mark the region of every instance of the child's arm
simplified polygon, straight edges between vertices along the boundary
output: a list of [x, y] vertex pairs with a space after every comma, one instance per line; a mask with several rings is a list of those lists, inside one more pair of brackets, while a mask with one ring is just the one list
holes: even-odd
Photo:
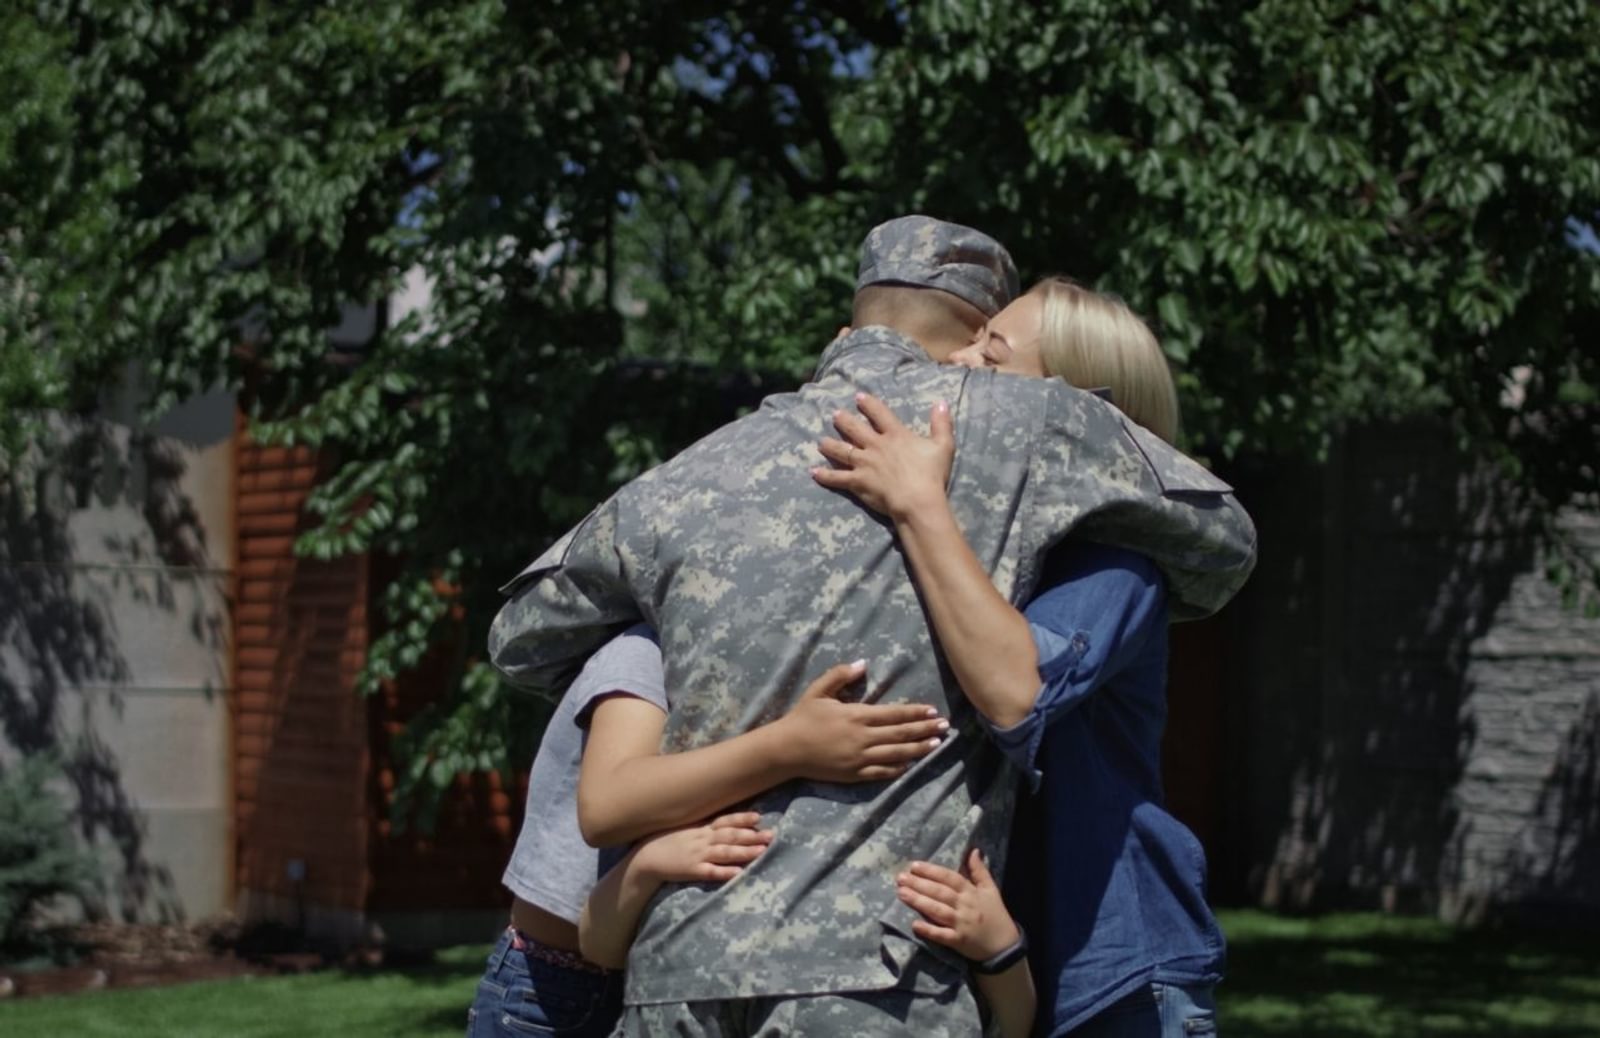
[[619, 846], [653, 832], [689, 823], [788, 780], [800, 777], [839, 783], [890, 780], [937, 746], [948, 725], [933, 707], [920, 704], [851, 704], [838, 701], [838, 692], [864, 675], [865, 662], [835, 666], [811, 684], [793, 709], [780, 720], [711, 746], [674, 754], [658, 753], [666, 716], [657, 705], [627, 695], [602, 698], [593, 709], [578, 788], [579, 823], [585, 839], [593, 846]]
[[[951, 948], [973, 962], [982, 963], [1019, 944], [1022, 933], [1008, 911], [980, 852], [973, 848], [968, 857], [967, 875], [926, 862], [916, 862], [896, 879], [899, 898], [926, 918], [913, 922], [914, 933], [925, 939]], [[1005, 1038], [1027, 1038], [1036, 1012], [1036, 996], [1028, 961], [1025, 955], [1003, 972], [991, 974], [976, 973], [977, 984]]]
[[640, 842], [596, 884], [584, 906], [579, 923], [580, 950], [586, 959], [604, 967], [623, 968], [640, 916], [658, 888], [666, 882], [722, 882], [733, 878], [771, 842], [772, 832], [757, 830], [761, 815], [755, 812], [742, 812], [651, 836]]

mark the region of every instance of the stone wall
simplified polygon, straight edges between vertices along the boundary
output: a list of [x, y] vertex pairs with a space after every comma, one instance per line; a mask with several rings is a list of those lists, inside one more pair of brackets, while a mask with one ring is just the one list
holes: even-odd
[[[1561, 603], [1558, 589], [1538, 569], [1516, 574], [1486, 633], [1468, 645], [1467, 689], [1463, 709], [1472, 736], [1454, 796], [1456, 825], [1445, 861], [1446, 909], [1471, 916], [1502, 902], [1514, 901], [1523, 911], [1562, 917], [1581, 907], [1583, 916], [1600, 918], [1600, 624], [1580, 621]], [[1600, 555], [1600, 514], [1572, 510], [1560, 517], [1565, 531], [1592, 554]]]
[[[1363, 430], [1347, 436], [1324, 466], [1260, 466], [1242, 474], [1238, 488], [1261, 525], [1262, 564], [1232, 616], [1230, 677], [1236, 692], [1228, 707], [1230, 813], [1217, 871], [1222, 892], [1288, 908], [1356, 904], [1433, 911], [1466, 919], [1497, 911], [1600, 910], [1597, 715], [1600, 711], [1600, 624], [1562, 607], [1557, 589], [1545, 579], [1533, 518], [1492, 472], [1463, 461], [1443, 431], [1413, 426]], [[1568, 529], [1600, 551], [1600, 520], [1575, 510], [1564, 517]]]
[[0, 764], [19, 755], [53, 755], [64, 765], [63, 795], [82, 838], [104, 863], [85, 905], [90, 914], [133, 920], [195, 919], [229, 909], [232, 900], [231, 821], [228, 713], [233, 556], [233, 398], [217, 392], [186, 403], [151, 424], [138, 417], [137, 396], [130, 392], [93, 419], [55, 419], [27, 457], [0, 474]]

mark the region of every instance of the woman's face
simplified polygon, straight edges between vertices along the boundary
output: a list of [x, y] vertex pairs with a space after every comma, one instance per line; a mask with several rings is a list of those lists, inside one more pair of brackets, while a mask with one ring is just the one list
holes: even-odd
[[1043, 298], [1035, 292], [1019, 297], [993, 317], [984, 327], [979, 329], [971, 343], [950, 355], [948, 363], [977, 368], [987, 367], [1033, 377], [1043, 377], [1047, 374], [1040, 349], [1042, 334]]

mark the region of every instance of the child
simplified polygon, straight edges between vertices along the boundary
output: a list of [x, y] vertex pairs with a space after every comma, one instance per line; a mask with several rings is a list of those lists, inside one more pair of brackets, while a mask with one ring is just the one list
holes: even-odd
[[[668, 709], [659, 648], [651, 631], [642, 624], [616, 637], [591, 658], [553, 715], [530, 776], [524, 824], [503, 882], [515, 894], [511, 923], [490, 956], [469, 1016], [469, 1038], [550, 1032], [575, 1038], [608, 1035], [621, 1007], [621, 954], [603, 951], [604, 965], [582, 955], [578, 923], [591, 888], [620, 856], [628, 865], [610, 882], [633, 889], [644, 878], [656, 883], [727, 878], [756, 856], [772, 836], [755, 829], [758, 818], [749, 812], [696, 823], [718, 810], [793, 777], [837, 781], [866, 781], [890, 777], [930, 750], [945, 725], [927, 706], [846, 704], [836, 696], [865, 671], [862, 663], [834, 667], [811, 684], [793, 710], [776, 722], [723, 743], [680, 754], [657, 756], [619, 769], [611, 758], [585, 761], [592, 720], [602, 714], [659, 733]], [[656, 832], [628, 853], [597, 851], [584, 842], [577, 801], [579, 763], [600, 776], [634, 784], [628, 804], [615, 818], [593, 803], [590, 833], [617, 845]], [[637, 913], [608, 946], [626, 951]]]

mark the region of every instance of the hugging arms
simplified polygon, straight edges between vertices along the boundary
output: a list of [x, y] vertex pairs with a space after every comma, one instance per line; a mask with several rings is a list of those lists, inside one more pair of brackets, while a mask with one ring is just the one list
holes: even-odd
[[[949, 513], [1003, 602], [1025, 603], [1043, 576], [1046, 557], [1069, 531], [1138, 550], [1159, 565], [1175, 611], [1200, 616], [1222, 604], [1249, 572], [1254, 536], [1226, 487], [1094, 397], [1050, 381], [930, 365], [970, 345], [980, 321], [948, 347], [912, 340], [893, 326], [863, 326], [827, 349], [813, 383], [778, 397], [621, 490], [516, 580], [490, 640], [494, 661], [514, 682], [557, 684], [610, 633], [642, 616], [659, 630], [668, 687], [683, 693], [666, 714], [663, 749], [695, 750], [759, 728], [796, 704], [804, 680], [853, 655], [872, 660], [866, 699], [937, 706], [952, 734], [900, 778], [841, 793], [837, 786], [800, 780], [759, 796], [754, 805], [777, 835], [729, 888], [674, 887], [653, 900], [641, 926], [627, 981], [627, 1033], [698, 1032], [710, 1014], [759, 1012], [763, 1027], [846, 1020], [907, 1033], [966, 1033], [976, 1024], [961, 959], [924, 942], [914, 925], [918, 918], [883, 881], [916, 859], [960, 867], [970, 845], [1001, 858], [1012, 790], [979, 714], [944, 669], [892, 529], [868, 518], [857, 500], [811, 483], [818, 432], [862, 390], [875, 393], [902, 419], [921, 419], [939, 399], [956, 402], [951, 431], [959, 446], [948, 488]], [[861, 304], [894, 296], [913, 308], [984, 282], [970, 246], [982, 236], [919, 219], [864, 249]], [[926, 287], [881, 286], [878, 277], [926, 279]], [[945, 321], [961, 319], [960, 307], [937, 306]], [[1004, 363], [998, 343], [985, 359]]]
[[[593, 887], [580, 922], [583, 955], [605, 967], [622, 967], [638, 916], [663, 882], [722, 882], [732, 879], [766, 847], [772, 834], [759, 828], [760, 814], [737, 810], [706, 821], [682, 824], [728, 807], [770, 785], [805, 776], [835, 782], [894, 780], [934, 748], [949, 726], [931, 706], [846, 704], [836, 697], [865, 676], [865, 661], [833, 667], [812, 683], [797, 705], [781, 719], [720, 743], [679, 754], [657, 753], [667, 713], [649, 699], [616, 688], [593, 704], [578, 793], [579, 817], [588, 841], [604, 847], [643, 838]], [[912, 926], [918, 936], [980, 964], [1020, 943], [1020, 932], [1006, 911], [984, 858], [975, 849], [947, 867], [930, 862], [907, 862], [898, 877], [886, 870], [878, 880], [922, 915]], [[946, 417], [934, 417], [934, 438], [928, 441], [902, 426], [876, 401], [865, 397], [862, 408], [895, 436], [877, 442], [871, 463], [915, 453], [920, 444], [941, 444], [941, 451], [883, 495], [897, 503], [902, 487], [910, 500], [941, 499], [953, 451]], [[986, 1002], [998, 1011], [1002, 1035], [1026, 1035], [1035, 1005], [1027, 961], [1017, 955], [996, 972], [977, 977]], [[969, 674], [981, 671], [991, 648], [965, 638], [950, 624], [951, 665]], [[864, 501], [880, 501], [878, 473], [865, 455], [851, 482]], [[939, 590], [929, 610], [936, 617], [954, 617]], [[942, 551], [958, 548], [977, 566], [953, 525], [954, 542], [929, 546]], [[1029, 700], [1040, 685], [1035, 669]]]

